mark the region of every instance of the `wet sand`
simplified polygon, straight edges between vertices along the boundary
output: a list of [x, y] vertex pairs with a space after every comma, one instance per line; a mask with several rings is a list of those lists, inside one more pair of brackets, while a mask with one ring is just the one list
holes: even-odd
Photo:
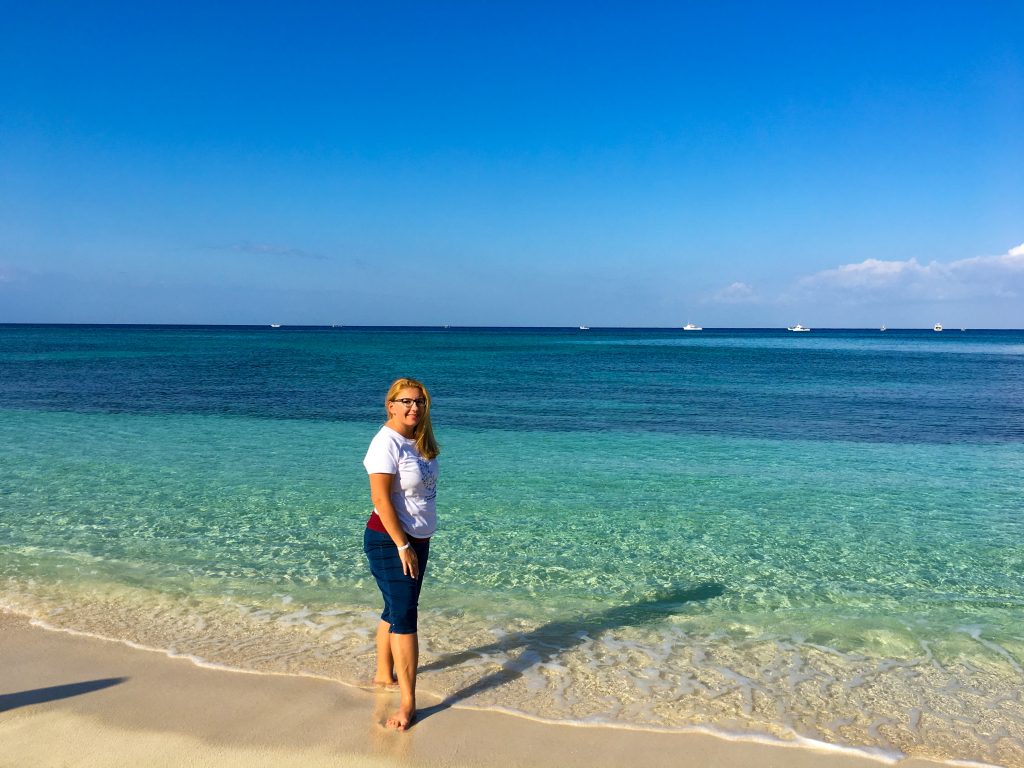
[[[730, 740], [704, 733], [660, 733], [602, 727], [582, 727], [542, 723], [500, 713], [437, 707], [438, 701], [420, 700], [426, 714], [408, 734], [389, 731], [381, 725], [397, 701], [397, 693], [365, 691], [313, 678], [253, 674], [200, 667], [188, 660], [101, 639], [38, 628], [22, 616], [0, 614], [0, 766], [103, 766], [315, 767], [322, 766], [533, 767], [537, 768], [641, 765], [648, 768], [724, 766], [730, 768], [875, 768], [893, 761], [812, 748]], [[934, 768], [942, 763], [919, 759], [899, 761], [900, 768]]]

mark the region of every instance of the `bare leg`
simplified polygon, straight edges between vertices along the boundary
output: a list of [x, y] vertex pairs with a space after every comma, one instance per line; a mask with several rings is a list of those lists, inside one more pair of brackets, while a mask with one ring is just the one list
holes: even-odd
[[412, 725], [415, 719], [416, 703], [415, 692], [418, 661], [418, 637], [417, 633], [407, 634], [392, 634], [390, 635], [391, 651], [394, 661], [394, 668], [401, 694], [399, 707], [386, 722], [387, 727], [403, 731]]
[[378, 625], [376, 636], [376, 658], [377, 666], [373, 682], [374, 686], [387, 687], [392, 686], [396, 681], [394, 673], [394, 659], [391, 648], [390, 625], [382, 619]]

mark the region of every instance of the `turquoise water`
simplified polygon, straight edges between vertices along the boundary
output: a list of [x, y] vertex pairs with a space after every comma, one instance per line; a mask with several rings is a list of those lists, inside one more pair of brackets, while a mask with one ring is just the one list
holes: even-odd
[[732, 733], [806, 738], [859, 748], [1024, 766], [1024, 503], [1024, 332], [811, 332], [617, 330], [140, 328], [0, 326], [0, 602], [45, 622], [247, 669], [315, 674], [353, 683], [369, 674], [378, 597], [361, 553], [361, 533], [370, 505], [361, 459], [384, 414], [380, 400], [391, 377], [417, 375], [430, 385], [442, 460], [439, 518], [421, 610], [422, 688], [460, 706], [494, 707], [553, 720], [673, 728], [701, 725]]

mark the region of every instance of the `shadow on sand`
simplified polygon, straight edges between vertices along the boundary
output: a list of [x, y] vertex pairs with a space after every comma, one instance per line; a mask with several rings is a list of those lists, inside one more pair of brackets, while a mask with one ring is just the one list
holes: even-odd
[[68, 698], [100, 690], [120, 684], [128, 680], [125, 676], [87, 681], [76, 683], [36, 689], [0, 695], [0, 713], [26, 706]]
[[654, 599], [546, 624], [526, 633], [509, 635], [497, 642], [442, 657], [419, 668], [419, 672], [427, 672], [450, 667], [497, 652], [506, 652], [518, 647], [523, 648], [518, 657], [503, 664], [502, 668], [451, 694], [438, 704], [417, 710], [417, 719], [421, 720], [478, 694], [501, 686], [520, 678], [529, 667], [545, 663], [585, 641], [606, 631], [626, 626], [639, 626], [656, 622], [678, 613], [683, 604], [707, 600], [724, 594], [725, 586], [711, 582], [687, 589], [678, 589], [663, 593]]

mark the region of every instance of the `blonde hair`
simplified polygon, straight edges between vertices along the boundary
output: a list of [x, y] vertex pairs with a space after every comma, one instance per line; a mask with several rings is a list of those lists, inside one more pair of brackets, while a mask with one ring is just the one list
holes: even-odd
[[390, 418], [389, 403], [393, 401], [404, 388], [415, 388], [420, 390], [426, 402], [419, 422], [414, 429], [414, 438], [418, 452], [426, 459], [434, 459], [439, 455], [440, 450], [433, 433], [430, 412], [431, 399], [429, 393], [422, 383], [412, 378], [403, 377], [396, 380], [390, 385], [385, 400], [385, 408], [388, 418]]

